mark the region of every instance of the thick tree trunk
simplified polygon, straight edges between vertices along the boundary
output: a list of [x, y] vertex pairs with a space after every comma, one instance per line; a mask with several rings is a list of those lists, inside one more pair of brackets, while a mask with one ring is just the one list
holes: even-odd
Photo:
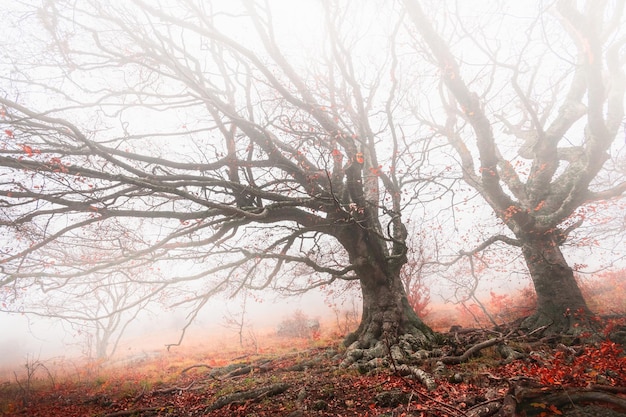
[[379, 340], [392, 344], [396, 343], [400, 335], [412, 334], [426, 346], [431, 341], [434, 333], [416, 314], [409, 304], [402, 284], [399, 275], [364, 275], [361, 279], [361, 287], [363, 299], [363, 310], [361, 322], [359, 328], [345, 339], [345, 344], [350, 345], [355, 341], [359, 341], [359, 347], [364, 350], [373, 347]]
[[359, 278], [363, 301], [363, 308], [361, 322], [357, 330], [348, 336], [344, 342], [346, 346], [351, 346], [356, 349], [371, 349], [382, 343], [388, 346], [397, 344], [401, 336], [412, 335], [410, 345], [426, 346], [433, 339], [434, 333], [416, 314], [408, 302], [400, 274], [401, 268], [407, 262], [406, 251], [395, 241], [391, 252], [387, 246], [388, 242], [381, 238], [382, 234], [376, 220], [365, 208], [362, 220], [350, 222], [338, 230], [335, 235], [347, 251], [351, 263], [355, 268], [355, 273]]
[[555, 237], [548, 236], [544, 238], [524, 240], [522, 251], [533, 282], [537, 297], [537, 311], [523, 322], [523, 327], [530, 329], [535, 329], [548, 325], [547, 332], [555, 334], [573, 334], [581, 331], [583, 326], [576, 325], [589, 318], [590, 311], [575, 279], [573, 271], [565, 259]]

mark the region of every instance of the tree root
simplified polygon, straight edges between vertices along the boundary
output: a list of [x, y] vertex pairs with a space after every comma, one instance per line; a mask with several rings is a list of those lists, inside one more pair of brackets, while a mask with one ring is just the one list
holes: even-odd
[[184, 374], [192, 369], [199, 368], [206, 368], [211, 369], [213, 368], [209, 365], [205, 364], [196, 364], [187, 367], [180, 371], [181, 374]]
[[503, 399], [499, 398], [501, 399], [492, 400], [481, 403], [474, 406], [468, 409], [465, 413], [465, 417], [485, 417], [493, 415], [502, 409], [503, 405]]
[[150, 407], [146, 408], [142, 408], [126, 410], [123, 410], [107, 414], [103, 417], [118, 417], [135, 416], [139, 416], [146, 413], [151, 413], [156, 412], [162, 409], [164, 407]]
[[433, 376], [427, 372], [415, 366], [410, 366], [406, 364], [402, 364], [397, 367], [396, 370], [400, 375], [405, 376], [410, 375], [416, 378], [418, 382], [425, 386], [430, 392], [438, 387]]
[[475, 344], [466, 350], [462, 355], [458, 356], [451, 356], [436, 358], [434, 359], [444, 363], [445, 364], [459, 364], [465, 362], [470, 359], [473, 355], [477, 353], [481, 350], [498, 344], [503, 342], [507, 338], [503, 337], [500, 337], [487, 340], [483, 342]]
[[572, 388], [556, 391], [546, 391], [544, 387], [538, 388], [529, 388], [521, 386], [515, 386], [508, 395], [514, 398], [518, 404], [525, 406], [527, 402], [532, 401], [532, 404], [546, 404], [560, 407], [572, 404], [591, 402], [597, 403], [599, 402], [614, 405], [626, 411], [626, 399], [611, 393], [602, 391], [584, 388]]
[[154, 390], [153, 393], [154, 394], [166, 395], [175, 392], [182, 392], [190, 390], [196, 383], [196, 381], [192, 381], [188, 386], [184, 387], [180, 387], [176, 386], [168, 388]]
[[[374, 346], [367, 349], [360, 349], [359, 342], [355, 342], [349, 346], [339, 367], [356, 369], [363, 373], [371, 372], [384, 367], [391, 367], [399, 374], [403, 376], [412, 376], [429, 390], [436, 389], [435, 378], [427, 371], [417, 366], [427, 364], [434, 374], [445, 372], [445, 366], [459, 364], [467, 361], [482, 350], [497, 345], [501, 346], [499, 351], [506, 363], [524, 356], [524, 355], [505, 345], [512, 332], [505, 335], [501, 334], [497, 337], [474, 344], [458, 356], [446, 356], [442, 349], [434, 349], [430, 350], [420, 349], [420, 341], [411, 334], [400, 336], [395, 343], [385, 340], [378, 341]], [[465, 333], [478, 333], [475, 331], [469, 331]], [[484, 331], [479, 333], [484, 336]]]
[[[429, 350], [416, 348], [410, 335], [401, 336], [392, 343], [388, 340], [383, 340], [366, 349], [361, 349], [356, 341], [348, 349], [339, 367], [357, 369], [362, 372], [374, 372], [383, 368], [388, 368], [403, 378], [407, 377], [406, 383], [410, 385], [409, 379], [418, 382], [429, 390], [437, 389], [436, 375], [446, 375], [446, 366], [460, 364], [466, 362], [486, 348], [495, 347], [503, 362], [508, 363], [528, 355], [513, 348], [506, 343], [513, 339], [527, 341], [540, 333], [520, 334], [515, 328], [507, 333], [490, 333], [475, 330], [463, 332], [461, 339], [459, 331], [455, 333], [452, 346]], [[495, 398], [489, 396], [487, 401], [476, 404], [466, 410], [455, 409], [460, 415], [472, 417], [506, 417], [518, 415], [535, 415], [547, 410], [552, 411], [576, 405], [584, 405], [588, 403], [598, 403], [613, 409], [626, 410], [625, 388], [596, 385], [591, 385], [585, 388], [569, 388], [540, 386], [537, 381], [522, 377], [510, 379], [493, 377], [501, 382], [507, 381], [509, 385], [508, 394]], [[555, 345], [553, 349], [566, 349], [561, 345]], [[418, 395], [427, 395], [423, 392], [413, 391]], [[458, 347], [470, 346], [459, 352]], [[457, 378], [455, 373], [455, 382], [459, 382], [463, 377]], [[486, 336], [491, 339], [480, 341]], [[577, 351], [572, 351], [570, 355], [575, 355]]]
[[205, 411], [213, 411], [234, 403], [241, 403], [247, 401], [258, 401], [264, 398], [281, 394], [289, 388], [288, 384], [282, 383], [279, 383], [263, 387], [252, 390], [233, 393], [219, 397], [212, 405], [204, 408]]
[[600, 403], [609, 404], [614, 408], [618, 408], [626, 411], [626, 399], [612, 393], [616, 391], [621, 392], [621, 387], [592, 386], [587, 388], [548, 389], [548, 387], [538, 386], [528, 387], [526, 381], [513, 384], [506, 396], [481, 403], [474, 406], [466, 411], [465, 415], [469, 417], [486, 417], [490, 416], [501, 417], [510, 417], [529, 414], [539, 414], [543, 409], [555, 410], [562, 415], [560, 408], [579, 404], [592, 403], [596, 404]]

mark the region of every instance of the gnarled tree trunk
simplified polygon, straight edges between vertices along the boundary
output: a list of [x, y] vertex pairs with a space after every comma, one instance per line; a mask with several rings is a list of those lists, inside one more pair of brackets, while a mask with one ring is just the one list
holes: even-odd
[[416, 314], [409, 304], [400, 279], [399, 275], [387, 275], [379, 273], [369, 275], [361, 275], [361, 287], [363, 299], [363, 311], [360, 325], [357, 330], [346, 338], [345, 344], [350, 345], [355, 341], [359, 341], [359, 347], [365, 349], [373, 347], [379, 340], [395, 343], [400, 335], [411, 334], [415, 336], [425, 344], [430, 341], [434, 333]]
[[[612, 22], [623, 15], [624, 3], [557, 1], [556, 9], [562, 36], [556, 24], [550, 38], [536, 26], [527, 28], [528, 43], [557, 42], [577, 59], [565, 61], [561, 50], [549, 59], [543, 55], [522, 54], [514, 66], [502, 66], [497, 53], [485, 52], [483, 64], [492, 69], [496, 82], [485, 85], [457, 54], [466, 42], [475, 43], [483, 52], [501, 49], [500, 38], [493, 44], [485, 38], [466, 37], [453, 42], [452, 33], [439, 32], [418, 0], [404, 0], [408, 15], [424, 41], [425, 52], [437, 63], [442, 82], [448, 91], [441, 94], [440, 104], [446, 109], [446, 121], [431, 121], [431, 114], [424, 113], [423, 120], [428, 126], [441, 126], [440, 133], [446, 136], [457, 154], [464, 181], [479, 193], [518, 239], [498, 235], [484, 242], [472, 254], [498, 241], [521, 247], [538, 296], [537, 312], [523, 323], [532, 330], [548, 324], [551, 333], [577, 333], [582, 326], [575, 326], [589, 311], [571, 270], [563, 256], [560, 247], [570, 231], [576, 228], [585, 217], [584, 206], [625, 195], [626, 187], [625, 179], [607, 173], [615, 171], [615, 145], [624, 118], [625, 76], [619, 50], [623, 47], [623, 37], [615, 35], [621, 27]], [[556, 74], [563, 74], [559, 82], [546, 90], [537, 80], [557, 80]], [[490, 97], [512, 97], [509, 102], [500, 107]], [[468, 147], [470, 127], [476, 144]], [[517, 147], [517, 156], [510, 152], [512, 146]], [[533, 67], [537, 71], [524, 71]]]
[[374, 232], [356, 227], [343, 235], [343, 242], [350, 256], [352, 262], [356, 267], [356, 272], [359, 277], [363, 300], [363, 309], [361, 322], [357, 330], [346, 338], [344, 343], [348, 346], [358, 340], [360, 349], [368, 349], [373, 347], [380, 341], [391, 344], [395, 344], [400, 336], [410, 334], [414, 336], [423, 344], [427, 344], [432, 338], [434, 333], [416, 314], [409, 304], [406, 295], [400, 276], [400, 270], [406, 259], [384, 256], [383, 244]]
[[523, 326], [530, 329], [536, 329], [546, 325], [548, 333], [572, 334], [580, 328], [574, 325], [582, 320], [589, 317], [590, 311], [575, 279], [573, 271], [564, 257], [556, 237], [548, 235], [536, 238], [523, 240], [522, 251], [532, 279], [537, 296], [537, 309], [535, 313], [524, 321]]

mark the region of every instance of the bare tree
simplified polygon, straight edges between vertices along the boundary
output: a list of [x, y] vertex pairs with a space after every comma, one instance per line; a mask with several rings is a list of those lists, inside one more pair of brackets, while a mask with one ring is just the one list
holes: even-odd
[[152, 300], [143, 296], [147, 289], [141, 287], [134, 283], [123, 278], [114, 282], [108, 277], [95, 286], [91, 285], [91, 290], [82, 294], [72, 294], [73, 298], [66, 299], [64, 304], [55, 306], [56, 313], [49, 310], [46, 315], [52, 317], [56, 317], [68, 322], [76, 329], [80, 330], [85, 336], [86, 341], [85, 350], [89, 358], [104, 361], [115, 355], [121, 339], [127, 332], [128, 326], [135, 322], [140, 315], [149, 312], [148, 305]]
[[624, 151], [623, 136], [619, 134], [624, 118], [624, 70], [626, 37], [624, 21], [624, 2], [590, 1], [584, 3], [565, 0], [537, 2], [535, 16], [517, 16], [512, 3], [492, 3], [482, 16], [499, 18], [499, 27], [507, 29], [507, 37], [479, 26], [470, 26], [457, 8], [447, 14], [449, 20], [436, 25], [433, 19], [438, 10], [430, 7], [428, 17], [417, 0], [403, 0], [417, 34], [416, 48], [439, 70], [441, 118], [421, 111], [419, 118], [448, 140], [453, 149], [464, 180], [480, 194], [509, 231], [493, 236], [465, 255], [471, 255], [498, 241], [520, 248], [533, 281], [538, 298], [537, 312], [524, 323], [531, 329], [551, 324], [551, 332], [574, 332], [578, 313], [589, 313], [588, 308], [561, 249], [569, 234], [588, 218], [595, 202], [615, 200], [626, 192], [626, 179], [618, 167], [623, 164]]
[[3, 304], [0, 311], [10, 312], [17, 311], [26, 315], [57, 319], [69, 324], [84, 339], [83, 350], [90, 359], [105, 360], [114, 355], [120, 341], [125, 334], [128, 327], [136, 320], [139, 315], [147, 313], [149, 304], [155, 302], [154, 295], [148, 286], [137, 284], [140, 271], [130, 271], [126, 273], [118, 271], [114, 273], [94, 274], [40, 291], [36, 287], [22, 288], [26, 291], [7, 291], [2, 296]]
[[[379, 16], [373, 38], [349, 21], [361, 6], [335, 8], [325, 1], [311, 12], [319, 16], [312, 38], [300, 33], [311, 53], [303, 58], [290, 37], [279, 36], [282, 25], [274, 23], [271, 7], [246, 0], [227, 11], [212, 11], [210, 2], [181, 0], [172, 8], [165, 3], [137, 0], [121, 3], [51, 1], [33, 10], [14, 13], [12, 34], [17, 30], [28, 48], [11, 50], [11, 73], [3, 78], [0, 163], [2, 171], [0, 225], [3, 235], [15, 243], [2, 248], [1, 285], [27, 288], [32, 284], [52, 289], [90, 274], [144, 267], [160, 268], [166, 278], [137, 279], [155, 294], [171, 287], [185, 288], [185, 296], [170, 303], [191, 307], [190, 321], [215, 293], [271, 288], [298, 293], [339, 280], [358, 280], [363, 296], [363, 316], [358, 330], [345, 341], [365, 347], [409, 333], [422, 343], [429, 342], [433, 333], [410, 308], [399, 273], [407, 260], [407, 233], [402, 212], [415, 198], [416, 172], [420, 172], [429, 138], [407, 137], [398, 124], [409, 116], [393, 40], [401, 27], [394, 12]], [[55, 256], [56, 247], [71, 252], [73, 247], [92, 247], [101, 255], [87, 266]]]
[[[426, 280], [427, 276], [429, 275], [428, 266], [433, 263], [431, 259], [432, 253], [428, 253], [425, 235], [421, 233], [413, 233], [409, 239], [410, 247], [407, 256], [408, 260], [401, 273], [401, 277], [409, 303], [413, 309], [420, 317], [425, 318], [430, 311], [430, 288]], [[437, 248], [437, 242], [430, 241], [427, 245]], [[436, 250], [431, 251], [436, 253]]]

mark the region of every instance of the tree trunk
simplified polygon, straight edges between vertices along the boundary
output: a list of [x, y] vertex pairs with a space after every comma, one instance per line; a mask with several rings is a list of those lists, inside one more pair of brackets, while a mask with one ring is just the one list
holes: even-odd
[[434, 333], [416, 314], [408, 302], [400, 277], [396, 274], [386, 276], [381, 274], [363, 275], [360, 281], [363, 300], [363, 310], [361, 322], [357, 330], [346, 338], [345, 343], [348, 347], [355, 341], [359, 341], [359, 348], [364, 349], [373, 348], [378, 341], [384, 341], [393, 344], [397, 342], [399, 335], [412, 334], [426, 346], [432, 339]]
[[351, 222], [336, 231], [336, 237], [346, 250], [360, 282], [361, 292], [363, 296], [363, 312], [360, 325], [356, 331], [346, 337], [344, 344], [349, 347], [358, 341], [358, 349], [373, 349], [379, 341], [388, 345], [396, 345], [400, 336], [413, 335], [411, 345], [422, 347], [432, 340], [434, 333], [417, 315], [408, 302], [400, 274], [403, 265], [407, 263], [406, 248], [395, 242], [391, 254], [386, 242], [381, 236], [380, 227], [372, 214], [365, 208], [361, 219]]
[[560, 249], [557, 237], [551, 236], [544, 236], [543, 238], [527, 239], [523, 241], [522, 251], [533, 282], [537, 297], [537, 311], [523, 322], [523, 327], [530, 329], [535, 329], [548, 325], [547, 332], [554, 334], [574, 334], [581, 331], [580, 322], [589, 318], [590, 311], [575, 279], [572, 268], [568, 265]]

